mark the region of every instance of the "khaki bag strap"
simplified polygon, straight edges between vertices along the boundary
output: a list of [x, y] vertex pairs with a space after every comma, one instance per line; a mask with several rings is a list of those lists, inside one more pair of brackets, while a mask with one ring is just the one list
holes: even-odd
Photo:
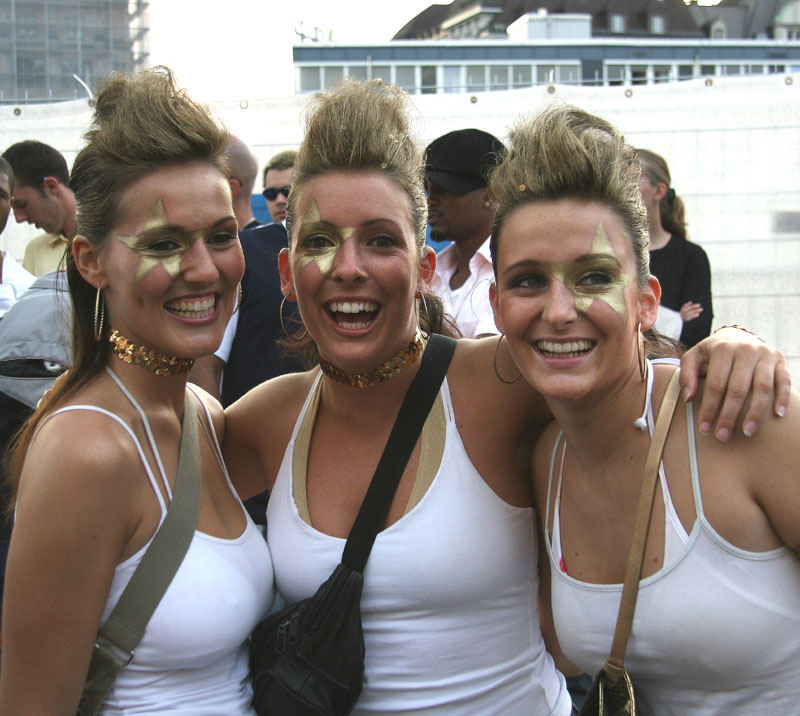
[[185, 401], [178, 468], [173, 495], [166, 515], [133, 575], [98, 636], [131, 657], [134, 648], [141, 638], [149, 620], [180, 565], [192, 540], [197, 522], [201, 477], [201, 465], [199, 453], [197, 410], [195, 406], [195, 397], [187, 390]]
[[615, 680], [621, 676], [624, 670], [624, 658], [633, 621], [643, 563], [645, 542], [649, 527], [658, 472], [668, 431], [675, 409], [680, 389], [679, 378], [680, 371], [676, 369], [670, 380], [660, 407], [647, 457], [642, 486], [638, 504], [634, 531], [611, 651], [604, 668], [609, 677]]

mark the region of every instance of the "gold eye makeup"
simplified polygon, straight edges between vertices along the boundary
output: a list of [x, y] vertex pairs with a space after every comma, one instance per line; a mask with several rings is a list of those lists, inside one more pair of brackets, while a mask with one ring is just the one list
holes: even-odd
[[317, 204], [313, 199], [301, 218], [297, 241], [293, 250], [299, 257], [299, 262], [301, 270], [311, 262], [315, 262], [323, 276], [329, 276], [332, 270], [334, 260], [338, 252], [342, 248], [344, 241], [355, 233], [356, 229], [351, 227], [338, 228], [328, 222], [322, 220]]
[[205, 234], [201, 231], [186, 232], [170, 225], [164, 208], [163, 199], [159, 198], [140, 232], [133, 236], [116, 235], [115, 237], [140, 256], [135, 277], [136, 283], [159, 265], [164, 266], [169, 276], [174, 280], [179, 274], [182, 255], [190, 248], [193, 243]]

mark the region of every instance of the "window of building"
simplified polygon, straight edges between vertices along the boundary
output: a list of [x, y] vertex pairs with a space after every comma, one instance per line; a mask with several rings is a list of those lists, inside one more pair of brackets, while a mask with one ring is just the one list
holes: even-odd
[[532, 69], [530, 65], [516, 65], [512, 67], [512, 87], [516, 88], [519, 87], [528, 87], [532, 85]]
[[312, 92], [321, 90], [322, 87], [320, 79], [320, 67], [300, 67], [300, 92]]
[[371, 69], [371, 79], [379, 79], [387, 83], [391, 83], [391, 67], [387, 65], [373, 65]]
[[712, 76], [716, 76], [716, 65], [701, 65], [700, 72], [702, 77]]
[[403, 89], [409, 92], [414, 92], [416, 88], [416, 79], [415, 66], [400, 65], [395, 68], [395, 83]]
[[727, 33], [725, 24], [720, 20], [715, 20], [710, 27], [710, 31], [709, 35], [712, 40], [722, 40], [726, 39]]
[[626, 29], [626, 25], [625, 16], [620, 14], [611, 14], [610, 25], [610, 31], [614, 33], [624, 33]]
[[632, 65], [630, 68], [630, 80], [631, 84], [636, 85], [647, 84], [648, 80], [647, 73], [647, 65]]
[[349, 65], [347, 71], [348, 77], [360, 82], [364, 82], [368, 79], [367, 72], [367, 67], [363, 65]]
[[723, 75], [728, 76], [737, 76], [741, 74], [741, 66], [737, 64], [738, 65], [723, 65], [721, 68]]
[[694, 65], [678, 65], [678, 80], [688, 80], [694, 77]]
[[555, 65], [547, 64], [541, 64], [536, 67], [537, 84], [549, 84], [557, 81]]
[[424, 94], [435, 94], [437, 89], [437, 66], [421, 66], [421, 92]]
[[447, 65], [443, 67], [443, 71], [444, 93], [455, 93], [461, 91], [461, 65]]
[[466, 67], [467, 73], [467, 92], [485, 91], [486, 87], [486, 67], [483, 65], [470, 65]]
[[665, 34], [665, 20], [663, 16], [657, 15], [653, 15], [650, 19], [650, 29], [651, 33], [656, 34]]
[[509, 86], [509, 75], [508, 66], [502, 65], [504, 66], [490, 66], [490, 90], [506, 90]]
[[560, 65], [558, 68], [558, 74], [559, 82], [563, 84], [579, 84], [579, 70], [578, 66], [572, 65]]
[[624, 84], [626, 75], [625, 69], [626, 69], [624, 65], [606, 65], [606, 81], [608, 85], [620, 85]]
[[324, 89], [330, 89], [340, 84], [344, 76], [344, 66], [331, 66], [329, 67], [324, 67], [323, 70], [324, 79], [323, 84]]
[[652, 69], [653, 69], [653, 81], [656, 83], [660, 83], [669, 82], [671, 77], [671, 66], [667, 65], [654, 65]]

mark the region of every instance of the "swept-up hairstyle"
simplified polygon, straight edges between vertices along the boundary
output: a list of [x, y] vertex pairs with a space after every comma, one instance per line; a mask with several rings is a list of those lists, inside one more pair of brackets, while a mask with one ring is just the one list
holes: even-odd
[[[346, 81], [336, 89], [317, 95], [311, 100], [306, 117], [305, 136], [295, 159], [292, 182], [287, 211], [287, 227], [291, 241], [293, 223], [298, 199], [308, 182], [318, 176], [331, 172], [376, 172], [392, 180], [407, 195], [410, 214], [416, 237], [417, 249], [421, 252], [425, 243], [427, 219], [427, 203], [424, 190], [423, 158], [419, 147], [409, 133], [409, 101], [404, 91], [396, 86], [375, 80], [365, 83]], [[420, 310], [420, 325], [424, 331], [453, 334], [453, 327], [445, 320], [441, 300], [427, 292]], [[317, 356], [315, 346], [306, 353], [306, 362], [313, 362]]]
[[[517, 124], [511, 133], [510, 151], [490, 179], [489, 192], [497, 207], [490, 247], [496, 276], [498, 255], [504, 223], [517, 207], [533, 202], [573, 199], [600, 203], [614, 211], [626, 228], [637, 267], [637, 283], [642, 288], [649, 280], [649, 231], [646, 211], [638, 187], [639, 169], [635, 151], [616, 128], [605, 120], [576, 107], [559, 104], [549, 107], [531, 119], [524, 120]], [[648, 356], [676, 355], [676, 344], [651, 330], [646, 332]]]
[[664, 182], [668, 191], [659, 203], [661, 226], [668, 232], [688, 239], [687, 223], [685, 217], [685, 206], [683, 201], [675, 192], [671, 185], [671, 177], [667, 163], [663, 157], [647, 149], [639, 148], [635, 150], [642, 172], [653, 186]]
[[[229, 139], [228, 131], [213, 117], [205, 106], [194, 101], [176, 85], [171, 71], [164, 67], [157, 67], [131, 77], [116, 76], [109, 79], [98, 94], [92, 125], [85, 135], [86, 144], [75, 158], [69, 184], [76, 197], [78, 232], [99, 248], [110, 239], [111, 229], [120, 218], [122, 194], [134, 182], [159, 168], [193, 162], [208, 163], [227, 176], [225, 153]], [[97, 290], [79, 274], [70, 250], [67, 254], [67, 275], [73, 307], [72, 335], [73, 363], [71, 369], [59, 378], [20, 433], [12, 449], [9, 473], [16, 484], [33, 433], [41, 418], [94, 376], [107, 364], [109, 349], [107, 324], [100, 340], [95, 341], [93, 323]]]

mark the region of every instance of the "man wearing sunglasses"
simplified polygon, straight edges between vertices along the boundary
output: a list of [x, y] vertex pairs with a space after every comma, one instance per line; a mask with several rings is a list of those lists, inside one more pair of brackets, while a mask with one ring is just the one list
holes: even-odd
[[286, 150], [275, 155], [270, 159], [263, 172], [264, 194], [269, 212], [273, 222], [285, 225], [286, 211], [291, 184], [293, 167], [297, 152], [293, 150]]

